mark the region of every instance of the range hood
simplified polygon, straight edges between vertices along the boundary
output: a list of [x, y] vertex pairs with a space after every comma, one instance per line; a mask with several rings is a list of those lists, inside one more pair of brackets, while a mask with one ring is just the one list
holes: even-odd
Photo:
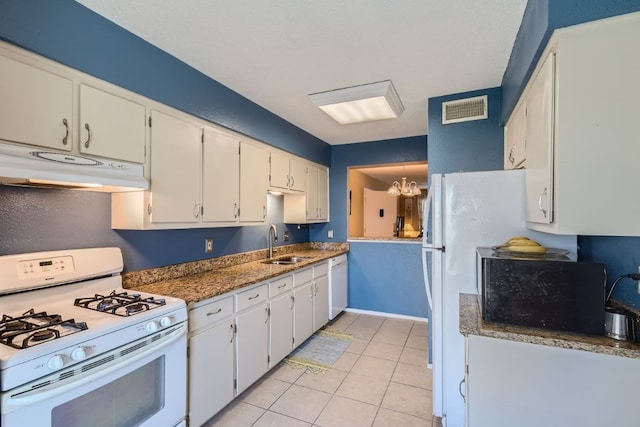
[[5, 143], [0, 143], [0, 184], [20, 186], [64, 188], [92, 191], [107, 192], [115, 192], [138, 191], [148, 189], [148, 181], [144, 178], [143, 165], [139, 164], [73, 154], [47, 148], [22, 146]]

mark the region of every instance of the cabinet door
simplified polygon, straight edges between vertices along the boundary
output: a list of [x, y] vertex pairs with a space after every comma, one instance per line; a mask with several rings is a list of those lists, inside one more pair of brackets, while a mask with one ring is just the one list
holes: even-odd
[[554, 142], [553, 134], [554, 128], [554, 71], [555, 55], [551, 54], [547, 58], [535, 79], [526, 98], [527, 111], [526, 136], [527, 145], [526, 155], [527, 159], [526, 176], [527, 208], [527, 221], [549, 224], [553, 221], [553, 164]]
[[298, 192], [304, 192], [306, 180], [305, 181], [306, 167], [306, 163], [300, 160], [295, 158], [291, 158], [289, 162], [289, 173], [290, 177], [289, 181], [289, 186], [290, 190]]
[[237, 330], [236, 337], [236, 346], [237, 394], [241, 393], [263, 375], [269, 369], [268, 356], [268, 335], [269, 331], [268, 326], [269, 321], [268, 308], [267, 303], [262, 303], [248, 310], [237, 316], [236, 321]]
[[317, 181], [317, 199], [318, 215], [318, 219], [322, 221], [327, 221], [329, 217], [329, 208], [328, 185], [328, 170], [325, 168], [318, 168]]
[[318, 330], [328, 322], [329, 314], [329, 300], [328, 279], [327, 275], [314, 279], [314, 288], [313, 327], [314, 331]]
[[316, 220], [319, 214], [318, 209], [318, 169], [314, 166], [310, 165], [307, 167], [306, 180], [306, 200], [307, 220]]
[[270, 301], [270, 366], [274, 366], [290, 353], [293, 349], [293, 294], [289, 291], [275, 298]]
[[290, 181], [289, 162], [289, 158], [273, 151], [270, 155], [270, 163], [269, 182], [271, 187], [288, 190]]
[[9, 141], [46, 147], [69, 151], [72, 149], [72, 135], [73, 124], [72, 115], [73, 89], [71, 81], [56, 75], [5, 57], [0, 57], [0, 69], [2, 73], [0, 80], [0, 138]]
[[83, 153], [139, 163], [144, 163], [145, 159], [146, 112], [144, 106], [103, 91], [84, 85], [80, 85], [80, 118], [79, 122], [80, 132], [80, 151]]
[[526, 103], [522, 102], [518, 106], [510, 118], [505, 129], [504, 158], [504, 170], [520, 168], [525, 165], [526, 157], [525, 158], [526, 148]]
[[205, 128], [204, 133], [203, 158], [203, 222], [238, 222], [238, 217], [240, 186], [240, 144], [238, 139], [211, 128]]
[[313, 294], [314, 289], [312, 281], [295, 287], [293, 291], [294, 297], [294, 348], [300, 345], [313, 334]]
[[266, 216], [267, 183], [268, 171], [268, 159], [269, 154], [266, 150], [251, 144], [245, 142], [241, 142], [240, 163], [240, 222], [265, 222]]
[[200, 214], [201, 149], [201, 135], [202, 129], [191, 123], [165, 114], [157, 111], [152, 111], [151, 146], [151, 176], [152, 208], [151, 221], [158, 223], [176, 222], [193, 223], [198, 222]]
[[216, 326], [197, 334], [189, 339], [189, 415], [191, 424], [197, 426], [201, 425], [228, 404], [234, 397], [234, 322], [230, 319], [220, 323]]

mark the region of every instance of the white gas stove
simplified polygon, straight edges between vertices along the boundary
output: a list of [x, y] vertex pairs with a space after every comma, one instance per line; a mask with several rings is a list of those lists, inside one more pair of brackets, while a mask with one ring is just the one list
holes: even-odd
[[[93, 425], [95, 410], [86, 408], [83, 402], [95, 395], [104, 395], [104, 388], [121, 388], [123, 380], [129, 388], [136, 388], [129, 383], [135, 378], [143, 383], [139, 392], [149, 394], [148, 386], [152, 383], [161, 390], [155, 398], [138, 404], [143, 410], [130, 410], [131, 402], [120, 401], [116, 394], [108, 405], [121, 405], [122, 411], [102, 416], [113, 417], [113, 425], [181, 425], [186, 414], [186, 327], [187, 313], [184, 301], [174, 298], [141, 293], [123, 289], [120, 273], [124, 265], [119, 248], [95, 248], [0, 256], [0, 395], [2, 399], [2, 425], [9, 427], [21, 425]], [[32, 417], [33, 408], [25, 409], [35, 401], [41, 402], [42, 408], [50, 413], [42, 418]], [[80, 394], [65, 391], [93, 384]], [[43, 389], [58, 397], [53, 399], [43, 397]], [[165, 366], [178, 370], [169, 374]], [[143, 360], [148, 363], [135, 368]], [[133, 393], [127, 399], [135, 398]], [[78, 412], [85, 415], [78, 418]]]

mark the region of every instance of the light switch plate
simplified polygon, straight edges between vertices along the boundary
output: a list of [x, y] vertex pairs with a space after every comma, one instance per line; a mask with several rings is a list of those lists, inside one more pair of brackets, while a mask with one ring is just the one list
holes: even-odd
[[328, 230], [328, 237], [329, 239], [333, 239], [333, 230]]

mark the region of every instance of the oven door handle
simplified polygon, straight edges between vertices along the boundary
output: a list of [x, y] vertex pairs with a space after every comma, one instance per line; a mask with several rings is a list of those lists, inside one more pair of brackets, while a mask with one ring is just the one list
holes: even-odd
[[[149, 346], [143, 351], [139, 353], [131, 353], [129, 357], [126, 356], [121, 358], [114, 364], [103, 365], [103, 369], [74, 381], [71, 379], [65, 384], [58, 386], [55, 384], [19, 394], [17, 397], [8, 397], [3, 402], [8, 411], [29, 405], [36, 403], [64, 393], [75, 388], [97, 380], [111, 374], [124, 367], [164, 348], [171, 345], [187, 334], [186, 323], [181, 325], [169, 334]], [[149, 339], [148, 335], [144, 340]]]

